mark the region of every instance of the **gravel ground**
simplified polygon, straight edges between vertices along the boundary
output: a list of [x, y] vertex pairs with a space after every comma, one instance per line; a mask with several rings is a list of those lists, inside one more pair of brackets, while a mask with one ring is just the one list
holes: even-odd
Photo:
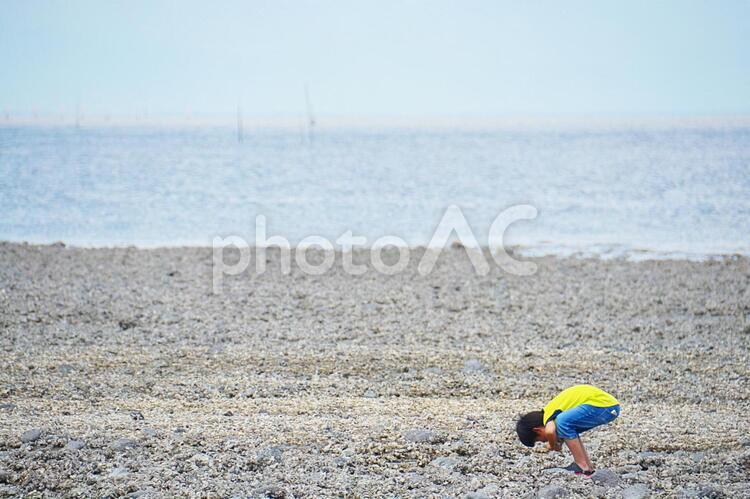
[[[477, 276], [460, 247], [445, 251], [431, 275], [417, 274], [418, 252], [405, 272], [390, 277], [372, 271], [356, 277], [343, 273], [339, 253], [333, 270], [321, 276], [279, 273], [278, 253], [270, 253], [267, 273], [226, 277], [221, 294], [213, 294], [211, 249], [87, 249], [0, 243], [0, 495], [58, 496], [347, 497], [750, 497], [750, 383], [750, 260], [741, 257], [702, 262], [536, 258], [539, 269], [533, 277], [511, 277], [495, 267], [488, 276]], [[514, 418], [521, 412], [540, 408], [562, 388], [586, 381], [613, 393], [622, 402], [622, 416], [614, 423], [583, 438], [599, 471], [592, 480], [549, 469], [569, 463], [571, 456], [526, 449], [515, 439]]]

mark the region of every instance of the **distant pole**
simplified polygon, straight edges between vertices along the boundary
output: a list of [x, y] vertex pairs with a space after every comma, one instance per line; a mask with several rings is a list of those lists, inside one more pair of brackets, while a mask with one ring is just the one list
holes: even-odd
[[242, 143], [244, 140], [244, 134], [243, 125], [242, 112], [241, 103], [238, 103], [237, 108], [237, 137], [238, 143]]
[[313, 137], [313, 132], [316, 122], [314, 115], [312, 103], [310, 98], [309, 89], [306, 83], [304, 87], [305, 92], [305, 96], [307, 113], [307, 117], [308, 135], [311, 142]]

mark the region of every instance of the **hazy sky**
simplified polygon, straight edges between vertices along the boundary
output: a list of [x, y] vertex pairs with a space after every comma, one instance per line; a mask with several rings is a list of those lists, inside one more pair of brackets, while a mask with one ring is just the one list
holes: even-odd
[[133, 113], [234, 112], [239, 97], [248, 116], [300, 115], [305, 109], [304, 86], [307, 82], [318, 115], [429, 116], [473, 116], [588, 114], [734, 114], [750, 112], [750, 1], [441, 1], [137, 1], [74, 1], [0, 0], [0, 110], [71, 113], [78, 101], [84, 113]]

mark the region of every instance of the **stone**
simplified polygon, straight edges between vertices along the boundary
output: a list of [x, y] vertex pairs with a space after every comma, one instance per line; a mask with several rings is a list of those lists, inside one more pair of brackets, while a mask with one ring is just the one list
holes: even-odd
[[556, 499], [563, 498], [568, 496], [568, 492], [565, 488], [555, 485], [549, 485], [539, 489], [537, 497], [540, 499]]
[[264, 484], [255, 489], [254, 496], [258, 498], [269, 499], [283, 499], [286, 497], [286, 493], [284, 489], [278, 486], [271, 484]]
[[620, 484], [621, 479], [619, 475], [611, 470], [607, 469], [601, 469], [595, 471], [591, 476], [591, 480], [596, 484], [611, 488], [611, 487], [615, 487]]
[[464, 364], [463, 371], [466, 373], [479, 373], [487, 371], [487, 367], [478, 359], [469, 359]]
[[141, 421], [145, 419], [143, 415], [140, 411], [132, 411], [130, 414], [131, 418], [136, 421]]
[[377, 398], [377, 393], [374, 391], [370, 389], [366, 390], [363, 396], [365, 398]]
[[138, 446], [138, 442], [132, 439], [125, 438], [121, 438], [112, 443], [111, 448], [117, 451], [123, 451], [130, 448], [134, 448]]
[[194, 455], [193, 455], [191, 459], [195, 464], [201, 466], [205, 466], [209, 464], [211, 460], [209, 456], [207, 454], [203, 453], [198, 453]]
[[68, 374], [74, 371], [74, 366], [73, 366], [69, 364], [62, 364], [57, 367], [58, 371], [62, 374]]
[[489, 495], [483, 493], [478, 491], [475, 491], [464, 495], [464, 499], [491, 499]]
[[123, 467], [117, 467], [113, 469], [112, 469], [109, 474], [108, 476], [111, 478], [122, 478], [128, 475], [129, 474], [129, 470], [127, 468]]
[[419, 443], [428, 443], [432, 444], [439, 443], [443, 442], [445, 439], [439, 434], [431, 430], [423, 429], [412, 429], [404, 433], [404, 439], [410, 442]]
[[642, 499], [649, 496], [650, 490], [648, 486], [644, 484], [637, 484], [625, 488], [622, 492], [622, 499]]
[[436, 458], [430, 462], [430, 465], [442, 468], [449, 470], [454, 470], [460, 463], [460, 459], [453, 457], [440, 456]]
[[35, 441], [39, 439], [42, 434], [42, 430], [38, 428], [28, 430], [21, 435], [21, 439], [22, 443], [30, 443]]
[[267, 466], [281, 463], [283, 459], [282, 451], [280, 447], [272, 446], [274, 447], [269, 447], [259, 452], [257, 456], [258, 463], [263, 466]]
[[0, 484], [8, 484], [12, 482], [12, 476], [11, 472], [4, 470], [0, 470]]
[[500, 486], [495, 483], [491, 483], [482, 488], [475, 492], [483, 494], [490, 497], [494, 497], [500, 494], [501, 490]]
[[66, 449], [70, 450], [74, 450], [76, 451], [81, 449], [85, 447], [85, 442], [84, 442], [80, 440], [69, 440], [66, 445]]

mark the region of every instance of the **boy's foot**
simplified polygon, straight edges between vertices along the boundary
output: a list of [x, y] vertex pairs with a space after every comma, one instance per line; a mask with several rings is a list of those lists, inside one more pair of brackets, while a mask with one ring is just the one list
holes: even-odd
[[578, 473], [582, 471], [582, 470], [579, 465], [578, 465], [574, 462], [572, 462], [572, 463], [565, 467], [564, 470], [573, 472]]

